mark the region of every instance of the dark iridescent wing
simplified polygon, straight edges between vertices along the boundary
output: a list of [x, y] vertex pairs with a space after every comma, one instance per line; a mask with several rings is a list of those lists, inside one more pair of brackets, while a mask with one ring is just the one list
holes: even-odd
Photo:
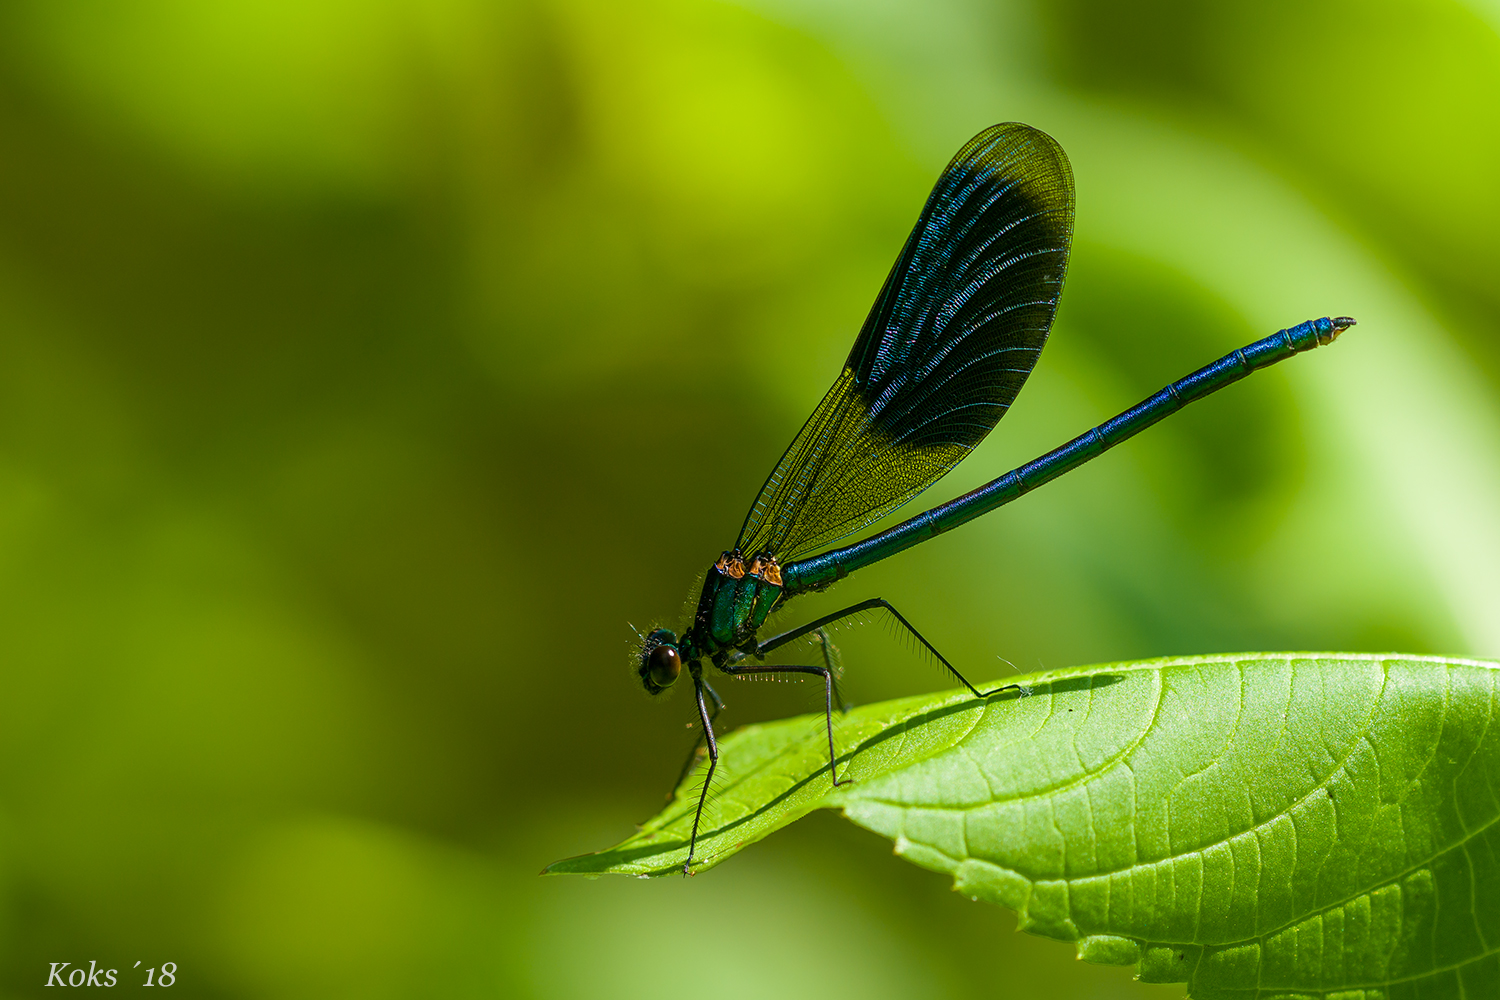
[[1062, 148], [1047, 134], [1017, 122], [987, 128], [964, 146], [941, 175], [857, 339], [840, 376], [779, 461], [748, 514], [736, 546], [748, 556], [767, 550], [786, 560], [856, 532], [913, 497], [954, 467], [999, 421], [1033, 369], [1050, 330], [1065, 275], [1073, 226], [1074, 192], [1070, 167]]

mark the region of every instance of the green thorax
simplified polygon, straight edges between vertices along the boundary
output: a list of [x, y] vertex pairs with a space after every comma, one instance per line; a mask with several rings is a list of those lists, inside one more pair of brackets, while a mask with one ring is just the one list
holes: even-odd
[[689, 660], [754, 643], [757, 633], [782, 595], [783, 589], [780, 568], [775, 558], [766, 552], [758, 555], [747, 565], [738, 551], [725, 552], [708, 572], [692, 627], [685, 639], [683, 652]]

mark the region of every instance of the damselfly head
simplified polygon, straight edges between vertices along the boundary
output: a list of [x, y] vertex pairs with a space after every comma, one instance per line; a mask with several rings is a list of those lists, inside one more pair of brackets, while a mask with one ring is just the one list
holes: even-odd
[[660, 694], [673, 685], [681, 673], [682, 661], [678, 648], [678, 637], [670, 629], [658, 628], [647, 635], [640, 649], [638, 672], [646, 691], [652, 695]]

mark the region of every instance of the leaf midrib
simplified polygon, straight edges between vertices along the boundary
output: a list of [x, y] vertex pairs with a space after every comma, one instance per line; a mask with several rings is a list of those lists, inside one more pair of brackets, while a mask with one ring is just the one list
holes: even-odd
[[[1069, 883], [1090, 879], [1108, 878], [1138, 870], [1146, 870], [1195, 854], [1201, 855], [1211, 849], [1253, 834], [1279, 819], [1290, 817], [1290, 813], [1320, 793], [1327, 794], [1329, 785], [1346, 770], [1349, 761], [1362, 745], [1374, 748], [1369, 738], [1369, 727], [1388, 690], [1392, 657], [1371, 654], [1347, 659], [1380, 664], [1382, 674], [1382, 683], [1361, 726], [1360, 736], [1327, 774], [1303, 796], [1234, 835], [1151, 861], [1138, 862], [1124, 867], [1058, 880]], [[1438, 857], [1453, 850], [1464, 849], [1477, 836], [1500, 822], [1500, 812], [1472, 832], [1465, 827], [1463, 836], [1446, 844], [1435, 852], [1384, 879], [1379, 883], [1331, 902], [1319, 905], [1316, 909], [1291, 918], [1273, 927], [1248, 937], [1219, 941], [1207, 940], [1181, 941], [1152, 939], [1156, 943], [1171, 945], [1222, 946], [1264, 940], [1296, 924], [1343, 906], [1384, 886], [1396, 884], [1412, 873], [1433, 863]], [[1123, 760], [1158, 724], [1164, 686], [1158, 685], [1156, 706], [1151, 721], [1129, 750], [1115, 756], [1099, 770], [1058, 785], [1033, 790], [1011, 801], [1040, 796], [1066, 790], [1098, 777]], [[1444, 671], [1444, 699], [1438, 736], [1434, 741], [1421, 767], [1392, 806], [1401, 803], [1430, 769], [1441, 741], [1441, 731], [1447, 725], [1452, 693], [1451, 673]], [[1169, 666], [1213, 662], [1229, 662], [1235, 664], [1241, 678], [1243, 692], [1244, 673], [1236, 657], [1226, 656], [1184, 658], [1137, 666], [1134, 670], [1153, 670], [1160, 678], [1160, 670]], [[1405, 662], [1436, 660], [1446, 665], [1455, 664], [1495, 670], [1495, 664], [1482, 661], [1449, 660], [1432, 657], [1400, 657]], [[924, 810], [967, 815], [992, 803], [976, 806], [923, 805]], [[924, 848], [949, 860], [955, 867], [967, 860], [977, 860], [987, 864], [993, 864], [982, 859], [958, 858], [932, 845], [923, 844]], [[896, 809], [908, 809], [910, 804], [878, 797], [868, 797], [860, 800]], [[1482, 742], [1483, 732], [1459, 770], [1459, 775], [1468, 767]], [[977, 722], [953, 747], [958, 748], [977, 726]], [[1244, 700], [1242, 695], [1235, 725], [1242, 719]], [[1480, 957], [1486, 957], [1500, 950], [1498, 946]], [[967, 842], [967, 821], [963, 825], [965, 846]], [[1423, 975], [1428, 975], [1447, 970], [1446, 966]], [[1471, 884], [1474, 878], [1472, 862], [1469, 868]], [[1486, 721], [1486, 733], [1493, 713], [1493, 709]], [[1298, 654], [1285, 654], [1290, 661]], [[1027, 879], [1031, 882], [1052, 880]], [[1491, 702], [1493, 706], [1494, 691], [1492, 687]], [[1287, 714], [1282, 712], [1283, 726]], [[1480, 932], [1481, 941], [1487, 936]], [[1090, 705], [1094, 701], [1090, 692]], [[1461, 967], [1466, 962], [1450, 968]]]

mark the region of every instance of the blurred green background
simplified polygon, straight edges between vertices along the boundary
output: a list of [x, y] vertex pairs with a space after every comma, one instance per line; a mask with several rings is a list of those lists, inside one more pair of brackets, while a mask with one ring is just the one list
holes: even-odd
[[[1074, 962], [1070, 947], [1013, 933], [1010, 914], [962, 901], [942, 878], [889, 858], [889, 845], [826, 814], [812, 817], [700, 879], [648, 882], [537, 879], [544, 862], [612, 844], [658, 808], [690, 739], [688, 699], [648, 700], [629, 672], [630, 625], [674, 624], [692, 581], [732, 538], [761, 479], [833, 377], [936, 173], [968, 136], [997, 120], [1025, 120], [1054, 134], [1072, 156], [1079, 194], [1075, 258], [1051, 346], [1003, 429], [921, 503], [950, 497], [1050, 448], [1224, 351], [1306, 318], [1348, 312], [1361, 324], [1333, 347], [1255, 377], [1014, 506], [802, 603], [797, 619], [872, 595], [888, 597], [976, 680], [1052, 666], [1178, 653], [1289, 648], [1500, 654], [1500, 8], [1493, 0], [1010, 2], [408, 0], [10, 0], [0, 14], [0, 993], [43, 997], [49, 962], [119, 967], [122, 988], [172, 960], [179, 992], [200, 997], [1171, 997], [1182, 993]], [[862, 703], [951, 685], [883, 626], [840, 631], [850, 695]], [[728, 725], [812, 710], [813, 687], [727, 685]]]

